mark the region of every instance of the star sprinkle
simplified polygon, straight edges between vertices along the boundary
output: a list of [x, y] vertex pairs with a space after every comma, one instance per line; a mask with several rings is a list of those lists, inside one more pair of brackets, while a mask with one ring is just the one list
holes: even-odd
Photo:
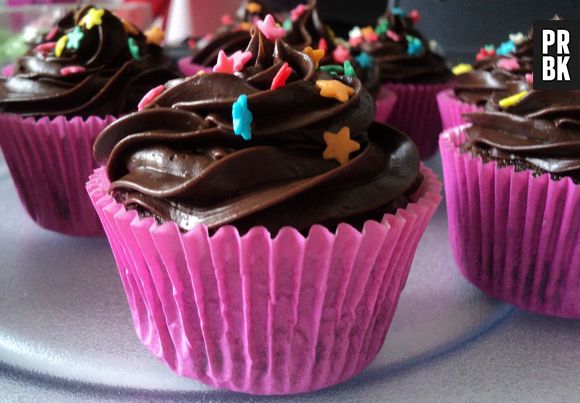
[[234, 73], [234, 60], [232, 57], [228, 57], [224, 51], [220, 50], [218, 54], [216, 65], [214, 66], [212, 70], [217, 73], [232, 74]]
[[284, 28], [278, 26], [274, 18], [271, 14], [268, 14], [264, 20], [257, 20], [256, 25], [260, 31], [264, 34], [267, 39], [274, 41], [285, 36], [286, 32]]
[[348, 60], [350, 56], [350, 52], [346, 47], [342, 45], [338, 45], [334, 51], [333, 52], [333, 57], [335, 62], [337, 63], [341, 63], [341, 64]]
[[143, 110], [146, 106], [150, 104], [160, 95], [165, 91], [165, 87], [163, 85], [159, 85], [146, 93], [138, 104], [138, 111], [139, 111]]
[[363, 68], [372, 68], [373, 66], [374, 60], [372, 56], [365, 52], [361, 52], [356, 58], [357, 63]]
[[405, 14], [405, 13], [402, 8], [398, 7], [394, 7], [393, 9], [392, 7], [392, 14], [395, 15], [404, 16]]
[[146, 42], [146, 43], [150, 44], [161, 45], [164, 39], [165, 35], [164, 31], [158, 27], [156, 26], [152, 28], [145, 32]]
[[334, 133], [329, 131], [323, 133], [324, 140], [327, 146], [323, 153], [323, 158], [326, 160], [336, 160], [340, 165], [344, 165], [349, 162], [349, 158], [350, 154], [359, 150], [360, 148], [360, 144], [350, 138], [350, 128], [346, 126], [340, 129], [338, 133]]
[[237, 72], [241, 71], [244, 67], [252, 58], [252, 53], [248, 51], [243, 51], [239, 50], [232, 54], [231, 58], [233, 59], [234, 63], [233, 68], [235, 72]]
[[406, 37], [408, 43], [407, 44], [407, 54], [411, 56], [415, 56], [420, 55], [423, 51], [424, 50], [422, 42], [418, 38], [408, 35]]
[[379, 23], [375, 28], [375, 32], [377, 35], [381, 35], [386, 34], [386, 33], [389, 29], [389, 23], [387, 20], [383, 20], [379, 22]]
[[128, 40], [128, 45], [130, 52], [132, 56], [135, 60], [141, 60], [140, 51], [139, 47], [133, 37], [129, 37]]
[[250, 31], [250, 30], [252, 26], [250, 23], [244, 21], [239, 24], [239, 29], [245, 31]]
[[297, 6], [292, 10], [291, 11], [290, 15], [291, 21], [295, 22], [297, 20], [303, 15], [306, 10], [306, 6], [304, 4], [300, 4]]
[[504, 42], [497, 48], [496, 53], [498, 55], [505, 56], [515, 50], [515, 45], [511, 40], [509, 41]]
[[315, 83], [320, 90], [320, 96], [328, 98], [333, 98], [341, 102], [347, 102], [351, 96], [355, 94], [355, 90], [348, 86], [337, 80], [317, 80]]
[[285, 19], [283, 23], [283, 27], [287, 32], [292, 30], [293, 26], [293, 23], [291, 19], [287, 18], [288, 19]]
[[60, 69], [60, 73], [62, 76], [66, 76], [74, 74], [78, 74], [86, 71], [86, 68], [82, 66], [68, 66]]
[[68, 38], [67, 35], [63, 35], [56, 43], [54, 50], [56, 58], [57, 57], [61, 57], [67, 43]]
[[459, 63], [461, 64], [458, 64], [452, 68], [452, 73], [455, 75], [459, 75], [467, 73], [473, 70], [473, 67], [469, 64], [463, 63]]
[[517, 60], [513, 58], [502, 58], [497, 62], [497, 66], [498, 68], [510, 71], [516, 70], [520, 68], [520, 66]]
[[499, 101], [499, 106], [503, 108], [508, 108], [515, 105], [520, 102], [522, 98], [526, 96], [528, 93], [527, 89], [514, 95], [504, 98]]
[[271, 88], [272, 90], [285, 86], [287, 80], [292, 73], [293, 69], [289, 67], [288, 63], [284, 63], [275, 76], [272, 81]]
[[351, 60], [346, 60], [343, 65], [344, 74], [349, 77], [356, 77], [356, 73], [352, 64], [350, 61]]
[[361, 27], [355, 26], [349, 32], [349, 38], [357, 38], [362, 36], [362, 32], [360, 28]]
[[246, 10], [251, 14], [257, 14], [261, 12], [262, 8], [263, 7], [259, 4], [255, 2], [251, 2], [246, 5]]
[[476, 61], [481, 61], [487, 59], [496, 55], [496, 53], [495, 48], [491, 45], [487, 45], [483, 48], [480, 48], [480, 49], [479, 53], [475, 56]]
[[366, 27], [361, 29], [361, 32], [364, 40], [368, 42], [375, 42], [379, 40], [379, 38], [372, 26], [368, 26]]
[[251, 140], [252, 136], [251, 127], [253, 120], [253, 114], [249, 111], [248, 106], [247, 96], [243, 94], [238, 97], [236, 102], [232, 106], [232, 110], [233, 126], [235, 135], [239, 135], [245, 140]]
[[509, 38], [511, 42], [513, 42], [516, 46], [522, 44], [527, 38], [523, 33], [519, 32], [517, 33], [513, 33], [509, 34]]
[[102, 18], [104, 14], [105, 10], [103, 9], [97, 9], [93, 7], [85, 15], [80, 21], [79, 25], [84, 26], [88, 31], [94, 27], [102, 24]]
[[390, 39], [395, 42], [399, 42], [400, 41], [400, 37], [397, 33], [392, 30], [388, 30], [386, 34], [386, 36]]
[[324, 58], [325, 54], [325, 51], [321, 49], [314, 50], [312, 47], [308, 46], [303, 50], [303, 54], [304, 53], [310, 57], [314, 63], [316, 69], [317, 68], [318, 68], [320, 61]]
[[78, 50], [81, 41], [84, 37], [84, 34], [79, 26], [76, 26], [74, 29], [67, 34], [68, 40], [66, 45], [66, 49], [71, 49]]
[[409, 13], [408, 17], [412, 20], [413, 24], [417, 24], [420, 21], [421, 17], [419, 12], [415, 9], [414, 9]]

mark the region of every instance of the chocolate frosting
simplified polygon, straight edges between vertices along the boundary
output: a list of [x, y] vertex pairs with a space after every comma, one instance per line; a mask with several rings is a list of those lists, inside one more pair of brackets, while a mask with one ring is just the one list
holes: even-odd
[[[65, 47], [60, 57], [56, 56], [54, 48], [43, 52], [39, 47], [33, 48], [24, 56], [17, 60], [14, 75], [7, 78], [0, 78], [0, 111], [34, 117], [63, 115], [68, 117], [79, 116], [83, 117], [94, 116], [119, 115], [136, 110], [138, 102], [148, 90], [178, 76], [169, 60], [163, 53], [159, 46], [147, 43], [144, 35], [131, 25], [132, 33], [127, 32], [122, 21], [106, 9], [102, 18], [102, 23], [91, 28], [81, 27], [82, 36], [77, 49]], [[57, 28], [48, 42], [55, 42], [65, 34], [70, 35], [90, 9], [90, 5], [79, 10], [72, 16], [68, 15], [56, 25]], [[132, 54], [128, 44], [131, 39], [138, 48], [138, 61]], [[73, 74], [62, 74], [63, 68], [72, 68], [83, 69]]]
[[[443, 57], [431, 50], [428, 40], [415, 28], [413, 20], [409, 16], [401, 14], [394, 14], [389, 10], [380, 20], [386, 20], [389, 25], [389, 29], [399, 36], [400, 41], [394, 41], [385, 34], [381, 34], [378, 41], [363, 41], [359, 46], [360, 50], [373, 55], [375, 62], [379, 65], [381, 80], [385, 82], [429, 83], [446, 82], [450, 77], [450, 72]], [[407, 52], [407, 34], [421, 40], [423, 51], [419, 54], [410, 56]]]
[[[510, 165], [515, 166], [518, 170], [527, 169], [531, 170], [536, 174], [549, 173], [556, 179], [568, 176], [576, 183], [580, 183], [580, 92], [542, 91], [529, 91], [516, 105], [505, 108], [499, 107], [499, 101], [503, 95], [494, 92], [488, 104], [486, 112], [466, 114], [465, 119], [473, 124], [466, 130], [469, 140], [464, 147], [476, 155], [480, 155], [486, 160], [497, 160], [501, 166]], [[525, 82], [509, 82], [507, 86], [507, 97], [528, 89]]]
[[[418, 153], [413, 143], [397, 130], [374, 123], [374, 103], [357, 78], [339, 76], [333, 77], [317, 71], [309, 57], [279, 40], [274, 44], [263, 37], [259, 31], [254, 31], [247, 49], [254, 56], [243, 70], [234, 74], [210, 73], [175, 82], [143, 111], [118, 120], [101, 133], [95, 144], [95, 159], [106, 166], [112, 193], [129, 208], [135, 208], [143, 215], [151, 215], [162, 221], [173, 220], [185, 231], [198, 224], [206, 224], [211, 231], [230, 223], [243, 232], [254, 226], [264, 226], [274, 233], [284, 226], [291, 226], [306, 233], [312, 224], [321, 224], [333, 229], [339, 222], [348, 222], [359, 227], [368, 219], [380, 219], [384, 213], [406, 205], [410, 194], [421, 181]], [[344, 127], [350, 128], [351, 139], [360, 144], [360, 150], [352, 154], [344, 165], [322, 158], [326, 145], [323, 134], [327, 132], [337, 133]], [[247, 95], [248, 107], [253, 115], [252, 136], [249, 141], [233, 134], [232, 105], [242, 93]], [[345, 102], [321, 96], [315, 82], [320, 79], [338, 79], [356, 92]], [[270, 90], [272, 79], [285, 62], [294, 69], [285, 86]]]
[[[208, 36], [197, 41], [192, 56], [192, 63], [208, 67], [212, 67], [216, 64], [219, 51], [222, 50], [229, 56], [237, 51], [245, 49], [250, 39], [250, 28], [256, 19], [264, 19], [270, 12], [266, 6], [260, 1], [248, 0], [244, 0], [241, 4], [237, 11], [235, 19], [229, 24], [222, 25], [215, 34]], [[260, 11], [256, 13], [248, 10], [248, 4], [254, 3], [260, 7]]]

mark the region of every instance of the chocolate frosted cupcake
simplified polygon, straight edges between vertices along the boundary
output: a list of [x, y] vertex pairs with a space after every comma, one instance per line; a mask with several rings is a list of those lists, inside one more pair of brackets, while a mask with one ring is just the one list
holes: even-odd
[[524, 80], [531, 84], [533, 77], [533, 37], [531, 32], [527, 37], [521, 33], [511, 34], [509, 41], [502, 43], [497, 49], [492, 45], [487, 45], [479, 50], [473, 65], [461, 64], [454, 67], [453, 71], [456, 76], [454, 80], [454, 89], [441, 92], [437, 97], [444, 130], [465, 123], [462, 114], [482, 110], [494, 92], [498, 92], [505, 96], [507, 85], [510, 81]]
[[266, 6], [260, 1], [243, 0], [234, 17], [227, 15], [222, 16], [222, 24], [218, 30], [214, 33], [209, 33], [197, 40], [193, 40], [192, 56], [185, 57], [179, 61], [179, 67], [182, 73], [187, 76], [191, 76], [200, 71], [211, 71], [217, 62], [219, 52], [222, 50], [229, 55], [245, 49], [250, 38], [250, 29], [257, 20], [263, 20], [270, 12]]
[[443, 58], [432, 50], [429, 41], [414, 27], [419, 19], [419, 13], [415, 10], [407, 14], [399, 8], [394, 8], [379, 19], [376, 27], [354, 28], [349, 35], [349, 41], [358, 53], [357, 59], [371, 59], [378, 65], [383, 88], [393, 91], [397, 97], [397, 105], [386, 122], [406, 132], [417, 144], [421, 157], [427, 157], [435, 151], [439, 132], [441, 128], [435, 97], [438, 92], [449, 87], [450, 73]]
[[102, 228], [83, 190], [83, 184], [95, 166], [91, 155], [92, 145], [97, 134], [117, 116], [136, 110], [139, 100], [153, 87], [177, 76], [156, 41], [160, 39], [159, 32], [154, 30], [145, 35], [128, 22], [121, 20], [109, 11], [89, 6], [68, 15], [55, 26], [39, 45], [17, 60], [14, 73], [11, 77], [0, 79], [0, 143], [23, 204], [31, 216], [39, 225], [55, 231], [73, 235], [97, 235], [102, 233]]
[[443, 134], [440, 141], [443, 163], [452, 248], [456, 261], [466, 278], [490, 295], [532, 312], [558, 316], [580, 318], [580, 216], [577, 207], [580, 203], [580, 94], [572, 92], [529, 91], [525, 82], [512, 82], [507, 85], [506, 94], [494, 93], [484, 112], [466, 114], [466, 120], [472, 124], [452, 129]]
[[375, 102], [357, 78], [320, 72], [311, 58], [280, 40], [277, 26], [273, 22], [254, 31], [246, 51], [252, 56], [238, 63], [230, 73], [209, 73], [170, 83], [142, 111], [119, 120], [102, 132], [95, 145], [95, 158], [107, 167], [97, 171], [86, 186], [104, 225], [120, 269], [138, 335], [148, 347], [178, 373], [218, 387], [259, 394], [282, 394], [312, 391], [343, 381], [363, 370], [380, 350], [405, 281], [416, 246], [440, 199], [440, 186], [432, 172], [419, 166], [419, 157], [413, 143], [399, 131], [373, 122]]

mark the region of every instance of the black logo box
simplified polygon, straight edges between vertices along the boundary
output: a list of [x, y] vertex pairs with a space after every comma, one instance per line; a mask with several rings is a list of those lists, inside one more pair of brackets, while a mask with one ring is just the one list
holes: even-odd
[[[533, 88], [541, 90], [580, 90], [580, 21], [570, 20], [544, 20], [540, 21], [534, 21], [533, 25], [534, 47], [534, 57], [533, 66], [534, 77]], [[542, 76], [543, 63], [542, 56], [550, 56], [556, 58], [559, 56], [570, 56], [567, 66], [570, 77], [570, 81], [557, 81], [558, 76], [552, 81], [543, 81]], [[557, 30], [566, 30], [569, 34], [569, 42], [568, 46], [570, 53], [569, 55], [558, 55], [558, 48], [557, 43], [549, 47], [547, 54], [542, 54], [543, 48], [544, 30], [551, 30], [555, 32], [556, 42], [558, 38]], [[557, 69], [557, 62], [555, 66]]]

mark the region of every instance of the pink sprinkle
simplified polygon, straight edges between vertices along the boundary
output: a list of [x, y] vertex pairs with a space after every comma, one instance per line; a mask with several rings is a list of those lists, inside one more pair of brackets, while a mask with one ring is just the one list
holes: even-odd
[[361, 44], [362, 42], [362, 37], [360, 36], [356, 37], [353, 37], [349, 39], [349, 44], [354, 47], [355, 47]]
[[82, 66], [68, 66], [60, 69], [60, 74], [63, 76], [67, 76], [69, 75], [81, 73], [86, 71], [86, 68]]
[[341, 64], [342, 64], [350, 58], [350, 54], [349, 50], [345, 47], [343, 45], [339, 44], [336, 48], [333, 53], [333, 57], [336, 63]]
[[497, 63], [498, 68], [510, 71], [518, 69], [520, 67], [518, 62], [516, 59], [510, 58], [503, 58], [505, 59], [500, 59]]
[[415, 25], [420, 19], [421, 18], [419, 13], [418, 10], [414, 9], [409, 13], [409, 17], [413, 22]]
[[399, 42], [400, 40], [400, 38], [398, 34], [391, 30], [388, 30], [386, 34], [388, 38], [395, 42]]
[[318, 45], [318, 49], [321, 49], [325, 51], [325, 54], [328, 50], [328, 47], [327, 42], [325, 38], [321, 38], [319, 41]]
[[54, 38], [58, 32], [58, 28], [57, 27], [53, 27], [46, 36], [46, 39], [50, 41], [50, 40], [54, 39]]
[[221, 23], [224, 25], [230, 25], [233, 23], [233, 19], [229, 14], [225, 14], [221, 16]]
[[43, 53], [47, 53], [54, 49], [56, 45], [56, 42], [48, 42], [44, 43], [37, 45], [35, 49], [39, 52]]
[[241, 71], [247, 63], [248, 61], [252, 59], [252, 53], [248, 51], [243, 52], [239, 50], [238, 50], [229, 58], [233, 60], [234, 64], [233, 65], [234, 71], [237, 72]]
[[526, 74], [525, 75], [525, 79], [527, 83], [532, 85], [533, 83], [533, 73], [528, 73]]
[[264, 21], [260, 20], [256, 22], [257, 26], [267, 39], [274, 41], [285, 36], [286, 32], [284, 28], [277, 26], [276, 22], [274, 18], [270, 13], [265, 17]]
[[228, 74], [232, 74], [235, 72], [234, 65], [235, 63], [233, 57], [228, 57], [224, 51], [220, 50], [218, 54], [217, 63], [213, 68], [213, 72], [220, 73]]
[[165, 88], [163, 85], [160, 85], [148, 91], [138, 104], [138, 111], [139, 111], [143, 110], [146, 106], [150, 104], [160, 95], [164, 92]]
[[212, 39], [213, 35], [210, 33], [208, 33], [206, 34], [202, 37], [203, 42], [204, 41], [210, 41]]
[[291, 20], [294, 22], [300, 18], [304, 13], [306, 11], [306, 7], [304, 4], [300, 4], [294, 8], [291, 12]]

